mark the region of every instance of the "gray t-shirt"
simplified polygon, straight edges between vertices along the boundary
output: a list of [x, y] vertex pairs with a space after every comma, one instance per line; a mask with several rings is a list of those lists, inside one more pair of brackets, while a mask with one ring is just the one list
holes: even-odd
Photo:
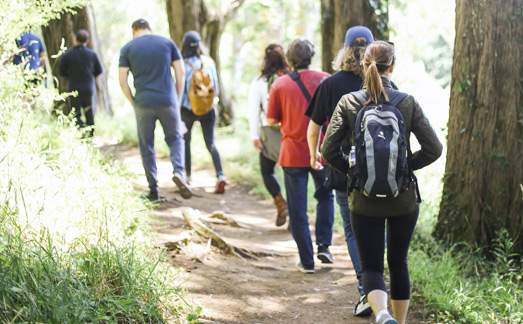
[[171, 63], [182, 58], [178, 48], [171, 39], [155, 35], [145, 35], [133, 39], [121, 49], [119, 61], [119, 67], [129, 67], [134, 79], [134, 85], [136, 92], [134, 100], [135, 106], [145, 108], [158, 108], [176, 106], [178, 100], [171, 71]]

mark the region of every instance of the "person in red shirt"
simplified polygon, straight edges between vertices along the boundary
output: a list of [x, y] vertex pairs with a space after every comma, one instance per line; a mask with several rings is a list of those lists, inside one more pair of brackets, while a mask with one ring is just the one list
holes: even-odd
[[326, 168], [319, 170], [314, 170], [310, 165], [310, 158], [307, 140], [307, 129], [310, 119], [305, 114], [310, 98], [323, 79], [329, 77], [328, 73], [309, 70], [314, 51], [313, 44], [306, 40], [296, 39], [290, 43], [286, 56], [294, 72], [288, 74], [277, 79], [270, 87], [267, 120], [268, 125], [282, 124], [280, 129], [282, 136], [279, 164], [283, 167], [291, 231], [298, 248], [300, 259], [296, 265], [298, 270], [305, 273], [314, 273], [314, 255], [307, 213], [307, 187], [309, 172], [312, 176], [315, 184], [315, 192], [314, 196], [317, 200], [316, 233], [316, 242], [318, 246], [318, 258], [324, 263], [333, 263], [333, 258], [328, 248], [332, 243], [332, 238], [334, 214], [334, 200], [332, 190], [324, 186]]

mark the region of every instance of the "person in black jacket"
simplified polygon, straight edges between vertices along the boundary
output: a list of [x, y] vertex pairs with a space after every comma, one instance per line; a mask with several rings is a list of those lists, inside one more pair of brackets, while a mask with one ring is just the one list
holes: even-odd
[[[362, 267], [363, 287], [378, 324], [405, 324], [410, 298], [410, 279], [407, 256], [410, 244], [419, 213], [419, 198], [415, 182], [409, 182], [408, 189], [398, 194], [396, 198], [384, 199], [371, 198], [357, 190], [351, 190], [349, 197], [349, 205], [351, 212], [351, 222], [356, 239]], [[337, 106], [328, 127], [321, 150], [322, 156], [329, 165], [342, 173], [347, 173], [349, 166], [340, 149], [344, 140], [351, 137], [356, 126], [356, 116], [364, 105], [386, 103], [394, 92], [389, 78], [394, 68], [395, 58], [394, 48], [385, 41], [372, 42], [367, 48], [362, 63], [365, 73], [365, 93], [369, 98], [364, 104], [356, 98], [360, 93], [353, 92], [342, 97]], [[442, 152], [442, 145], [420, 106], [413, 96], [407, 95], [396, 106], [403, 118], [407, 134], [414, 133], [422, 149], [413, 153], [408, 166], [413, 170], [418, 170], [436, 161]], [[389, 266], [391, 303], [394, 319], [388, 312], [387, 304], [388, 294], [383, 276], [384, 268], [384, 245], [382, 239], [387, 230], [387, 261]]]
[[[96, 90], [95, 77], [102, 73], [102, 68], [97, 54], [92, 50], [87, 47], [89, 40], [89, 34], [87, 30], [82, 29], [77, 31], [75, 39], [75, 46], [63, 54], [60, 60], [59, 69], [59, 74], [67, 78], [69, 82], [68, 92], [77, 91], [77, 96], [68, 96], [68, 107], [71, 112], [74, 108], [74, 116], [77, 126], [81, 128], [88, 128], [87, 132], [83, 135], [87, 137], [92, 137], [94, 133], [94, 118], [96, 102]], [[82, 110], [85, 119], [85, 123], [82, 119]]]
[[[323, 81], [317, 89], [305, 114], [311, 118], [307, 132], [307, 138], [311, 159], [310, 163], [312, 168], [317, 169], [322, 168], [320, 154], [318, 150], [322, 125], [326, 125], [330, 119], [338, 102], [342, 96], [351, 92], [360, 90], [363, 82], [363, 70], [360, 64], [367, 45], [374, 41], [372, 33], [366, 26], [354, 26], [347, 30], [343, 48], [339, 51], [333, 63], [333, 67], [337, 72]], [[331, 169], [326, 171], [329, 180], [326, 184], [331, 189], [335, 189], [335, 196], [343, 221], [345, 236], [349, 254], [358, 280], [358, 290], [360, 297], [352, 313], [357, 316], [368, 316], [372, 311], [364, 293], [363, 289], [360, 260], [350, 220], [350, 211], [348, 206], [347, 187], [347, 176]]]

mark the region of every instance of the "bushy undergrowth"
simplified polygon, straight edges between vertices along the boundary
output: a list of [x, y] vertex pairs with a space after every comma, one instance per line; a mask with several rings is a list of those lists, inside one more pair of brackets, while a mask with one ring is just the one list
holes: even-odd
[[425, 310], [431, 322], [444, 323], [492, 323], [517, 324], [523, 322], [523, 271], [521, 265], [521, 257], [512, 253], [512, 243], [505, 233], [501, 233], [493, 251], [494, 259], [490, 261], [484, 258], [485, 253], [479, 248], [475, 249], [464, 245], [456, 245], [448, 249], [428, 239], [416, 238], [411, 249], [409, 265], [413, 283], [414, 291], [413, 301]]
[[163, 255], [153, 249], [152, 241], [147, 235], [148, 208], [132, 191], [124, 171], [117, 166], [108, 164], [89, 142], [80, 140], [78, 132], [66, 117], [52, 117], [47, 112], [55, 98], [53, 91], [25, 83], [21, 70], [8, 63], [0, 67], [0, 323], [25, 322], [62, 323], [138, 323], [184, 322], [188, 318], [195, 318], [195, 311], [182, 300], [179, 285], [181, 274], [165, 262]]

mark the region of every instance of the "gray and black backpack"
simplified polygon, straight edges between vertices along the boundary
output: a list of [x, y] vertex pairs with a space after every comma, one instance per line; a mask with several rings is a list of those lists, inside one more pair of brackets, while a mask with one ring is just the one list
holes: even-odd
[[351, 93], [364, 106], [357, 114], [353, 136], [355, 149], [355, 164], [349, 168], [349, 176], [351, 180], [349, 185], [348, 194], [355, 188], [370, 198], [381, 199], [389, 199], [397, 197], [400, 193], [408, 189], [411, 182], [416, 182], [416, 189], [419, 203], [420, 199], [416, 178], [409, 164], [412, 154], [410, 148], [409, 138], [402, 113], [395, 107], [408, 95], [399, 91], [393, 91], [389, 96], [389, 102], [365, 105], [369, 98], [368, 93], [364, 90]]

